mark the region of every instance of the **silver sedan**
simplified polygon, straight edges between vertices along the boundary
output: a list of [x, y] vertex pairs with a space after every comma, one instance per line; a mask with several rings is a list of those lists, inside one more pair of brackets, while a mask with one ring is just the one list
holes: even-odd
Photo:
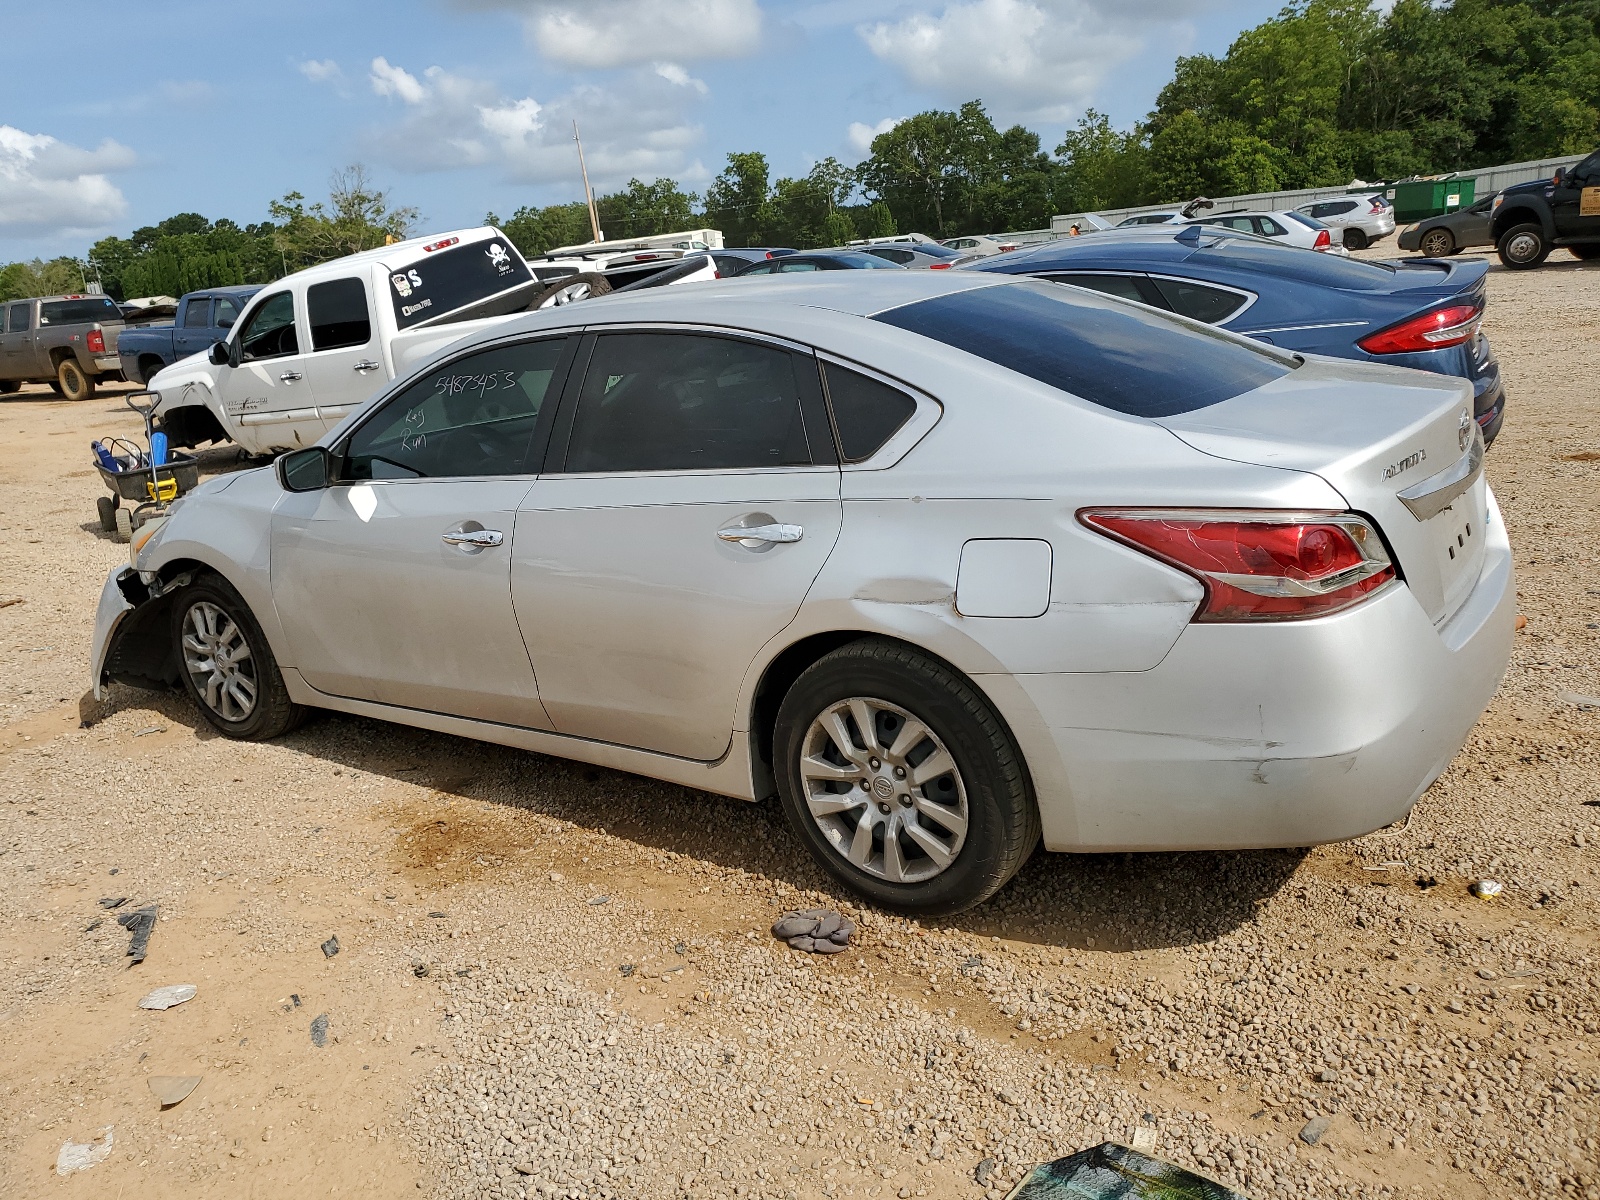
[[234, 739], [278, 737], [316, 709], [338, 710], [609, 766], [752, 801], [778, 797], [798, 838], [840, 882], [885, 908], [947, 914], [989, 898], [1037, 847], [1075, 852], [1299, 846], [1353, 837], [1400, 819], [1453, 756], [1499, 683], [1510, 652], [1515, 595], [1506, 532], [1485, 481], [1469, 386], [1446, 376], [1297, 356], [1093, 291], [993, 274], [882, 271], [695, 284], [524, 315], [469, 336], [386, 389], [312, 447], [203, 485], [135, 539], [132, 564], [106, 581], [93, 650], [93, 684], [183, 685], [211, 726]]

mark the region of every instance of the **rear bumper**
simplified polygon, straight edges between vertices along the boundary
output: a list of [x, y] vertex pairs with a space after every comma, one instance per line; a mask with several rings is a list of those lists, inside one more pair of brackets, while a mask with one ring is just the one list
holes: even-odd
[[1064, 794], [1039, 796], [1047, 848], [1074, 851], [1229, 849], [1302, 846], [1354, 838], [1400, 819], [1446, 767], [1494, 694], [1509, 658], [1516, 605], [1511, 556], [1500, 514], [1491, 502], [1486, 556], [1477, 586], [1451, 620], [1436, 629], [1404, 584], [1333, 618], [1275, 625], [1190, 625], [1161, 664], [1146, 673], [1017, 675], [1060, 756]]

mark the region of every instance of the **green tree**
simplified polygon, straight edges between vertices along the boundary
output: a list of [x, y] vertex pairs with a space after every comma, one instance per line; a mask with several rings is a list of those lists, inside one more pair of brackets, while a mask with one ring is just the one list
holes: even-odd
[[557, 247], [585, 243], [593, 239], [587, 203], [582, 200], [543, 208], [522, 206], [508, 219], [503, 221], [491, 212], [486, 215], [484, 223], [500, 228], [526, 257], [535, 257]]
[[307, 205], [301, 192], [291, 192], [269, 204], [269, 211], [276, 225], [276, 243], [291, 270], [381, 246], [408, 237], [419, 213], [412, 207], [391, 207], [388, 193], [375, 187], [362, 164], [356, 163], [334, 172], [330, 179], [330, 195], [327, 203], [317, 202]]
[[1062, 211], [1078, 212], [1137, 205], [1148, 191], [1148, 158], [1143, 130], [1139, 128], [1126, 132], [1114, 130], [1107, 116], [1091, 108], [1065, 136], [1054, 152], [1060, 160], [1060, 191]]
[[69, 294], [82, 292], [86, 284], [84, 265], [74, 258], [63, 256], [46, 261], [37, 258], [26, 262], [13, 262], [0, 268], [0, 301], [48, 295]]
[[634, 177], [623, 191], [599, 197], [597, 201], [600, 228], [607, 240], [614, 241], [651, 236], [693, 228], [698, 223], [694, 210], [697, 199], [694, 193], [684, 193], [673, 179], [661, 178], [648, 184]]
[[766, 156], [758, 152], [735, 152], [727, 155], [727, 165], [706, 190], [704, 218], [708, 226], [721, 230], [727, 246], [759, 246], [771, 240], [767, 231], [772, 221], [769, 192], [769, 169]]

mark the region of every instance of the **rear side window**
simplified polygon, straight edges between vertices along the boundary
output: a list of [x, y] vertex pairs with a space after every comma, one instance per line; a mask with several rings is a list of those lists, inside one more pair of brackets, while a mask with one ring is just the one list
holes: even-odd
[[1247, 298], [1234, 292], [1190, 281], [1165, 278], [1152, 278], [1154, 284], [1172, 310], [1182, 315], [1211, 324], [1225, 320], [1239, 310], [1245, 303]]
[[185, 307], [183, 324], [185, 328], [200, 328], [209, 327], [212, 299], [203, 297], [190, 300]]
[[573, 473], [747, 469], [807, 465], [812, 463], [792, 353], [774, 347], [722, 337], [672, 333], [607, 334], [597, 339], [582, 385], [566, 451], [564, 470]]
[[904, 392], [863, 374], [830, 362], [824, 362], [823, 368], [843, 458], [848, 462], [862, 461], [876, 452], [910, 419], [916, 408], [916, 401]]
[[441, 364], [388, 401], [352, 435], [345, 451], [343, 478], [356, 480], [515, 475], [534, 473], [529, 460], [536, 425], [562, 359], [566, 339], [558, 338], [489, 349]]
[[880, 313], [871, 318], [939, 341], [1117, 412], [1144, 417], [1160, 417], [1204, 408], [1270, 383], [1290, 371], [1287, 358], [1223, 334], [1182, 324], [1157, 311], [1049, 283], [1032, 281], [981, 288], [930, 299]]
[[406, 267], [390, 271], [389, 281], [396, 321], [401, 328], [411, 327], [489, 298], [532, 280], [531, 272], [518, 253], [503, 239], [495, 238], [433, 252]]
[[318, 351], [366, 345], [372, 337], [364, 283], [355, 277], [310, 285], [307, 291], [307, 308], [314, 351]]
[[40, 326], [117, 321], [121, 320], [121, 311], [110, 297], [86, 298], [43, 302], [40, 307]]

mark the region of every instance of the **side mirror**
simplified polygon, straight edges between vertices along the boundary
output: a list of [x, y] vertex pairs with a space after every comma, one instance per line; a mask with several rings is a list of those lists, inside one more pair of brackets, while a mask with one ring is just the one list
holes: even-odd
[[1567, 173], [1565, 168], [1557, 168], [1553, 176], [1552, 183], [1558, 186], [1562, 184]]
[[219, 340], [213, 343], [208, 352], [208, 361], [214, 365], [229, 365], [229, 350], [227, 342]]
[[298, 493], [325, 489], [329, 486], [332, 476], [332, 458], [326, 447], [314, 446], [284, 454], [276, 460], [275, 466], [280, 484], [286, 491]]

